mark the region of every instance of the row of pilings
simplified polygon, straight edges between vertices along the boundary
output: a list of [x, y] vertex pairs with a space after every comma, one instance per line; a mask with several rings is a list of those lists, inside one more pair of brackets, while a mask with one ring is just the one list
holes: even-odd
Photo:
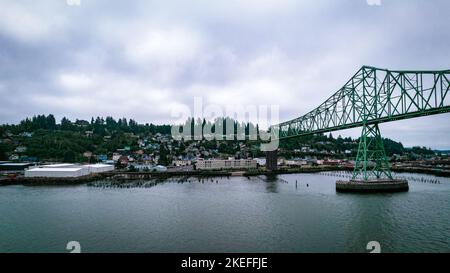
[[[415, 182], [431, 184], [441, 184], [441, 181], [438, 179], [433, 177], [431, 178], [413, 176], [397, 175], [393, 177], [398, 180], [405, 180]], [[354, 174], [350, 171], [336, 171], [332, 172], [322, 172], [318, 173], [319, 175], [328, 176], [339, 178], [348, 179], [348, 180], [352, 179], [353, 175]]]
[[86, 185], [91, 187], [102, 188], [148, 188], [156, 186], [156, 185], [168, 182], [181, 184], [186, 183], [203, 183], [201, 184], [210, 183], [217, 183], [223, 179], [230, 179], [230, 176], [206, 177], [183, 176], [179, 177], [166, 178], [160, 177], [156, 178], [154, 177], [150, 177], [146, 179], [139, 179], [135, 178], [131, 180], [127, 178], [110, 177], [104, 180], [91, 182]]

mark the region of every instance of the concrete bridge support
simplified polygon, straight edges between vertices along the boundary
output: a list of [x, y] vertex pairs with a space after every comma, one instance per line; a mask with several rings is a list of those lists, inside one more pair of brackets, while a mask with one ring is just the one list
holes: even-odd
[[269, 171], [276, 171], [278, 168], [278, 164], [277, 166], [278, 160], [278, 150], [274, 150], [276, 151], [267, 151], [266, 154], [266, 169]]

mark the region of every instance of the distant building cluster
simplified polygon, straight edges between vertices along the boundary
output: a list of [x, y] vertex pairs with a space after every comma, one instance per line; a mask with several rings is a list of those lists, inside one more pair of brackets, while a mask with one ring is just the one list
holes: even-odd
[[200, 159], [196, 161], [196, 168], [199, 170], [218, 170], [225, 169], [223, 170], [230, 169], [248, 169], [257, 168], [257, 162], [256, 160], [248, 159], [230, 159], [226, 160], [212, 159], [208, 160], [202, 159]]

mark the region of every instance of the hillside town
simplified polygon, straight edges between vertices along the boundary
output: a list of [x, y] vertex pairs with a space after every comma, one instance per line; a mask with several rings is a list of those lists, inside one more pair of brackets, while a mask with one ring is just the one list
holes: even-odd
[[[170, 134], [170, 126], [149, 124], [141, 125], [132, 120], [120, 119], [116, 121], [112, 118], [92, 118], [91, 122], [80, 120], [72, 122], [64, 117], [58, 125], [53, 115], [36, 117], [22, 121], [19, 125], [4, 125], [0, 127], [0, 170], [4, 176], [13, 174], [29, 176], [82, 176], [91, 173], [93, 169], [104, 171], [116, 170], [134, 172], [191, 172], [205, 170], [235, 170], [264, 169], [266, 164], [265, 153], [259, 151], [259, 141], [209, 141], [205, 140], [183, 141], [174, 140]], [[283, 142], [278, 151], [277, 165], [280, 169], [303, 168], [318, 166], [338, 166], [353, 168], [358, 146], [358, 139], [334, 137], [330, 134], [310, 136], [303, 139]], [[402, 144], [385, 138], [385, 145], [388, 157], [393, 166], [448, 169], [450, 164], [448, 152], [431, 150], [423, 147], [404, 148]]]

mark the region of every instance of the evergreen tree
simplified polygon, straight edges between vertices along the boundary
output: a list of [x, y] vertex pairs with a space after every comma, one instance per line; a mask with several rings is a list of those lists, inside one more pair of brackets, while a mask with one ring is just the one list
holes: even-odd
[[5, 145], [0, 144], [0, 161], [3, 161], [8, 159], [6, 154], [6, 150], [4, 146]]
[[168, 156], [168, 151], [164, 144], [161, 144], [160, 146], [159, 155], [159, 159], [158, 163], [159, 165], [168, 166], [170, 164]]
[[70, 120], [65, 117], [63, 117], [61, 121], [61, 130], [71, 130], [72, 126], [72, 124]]

